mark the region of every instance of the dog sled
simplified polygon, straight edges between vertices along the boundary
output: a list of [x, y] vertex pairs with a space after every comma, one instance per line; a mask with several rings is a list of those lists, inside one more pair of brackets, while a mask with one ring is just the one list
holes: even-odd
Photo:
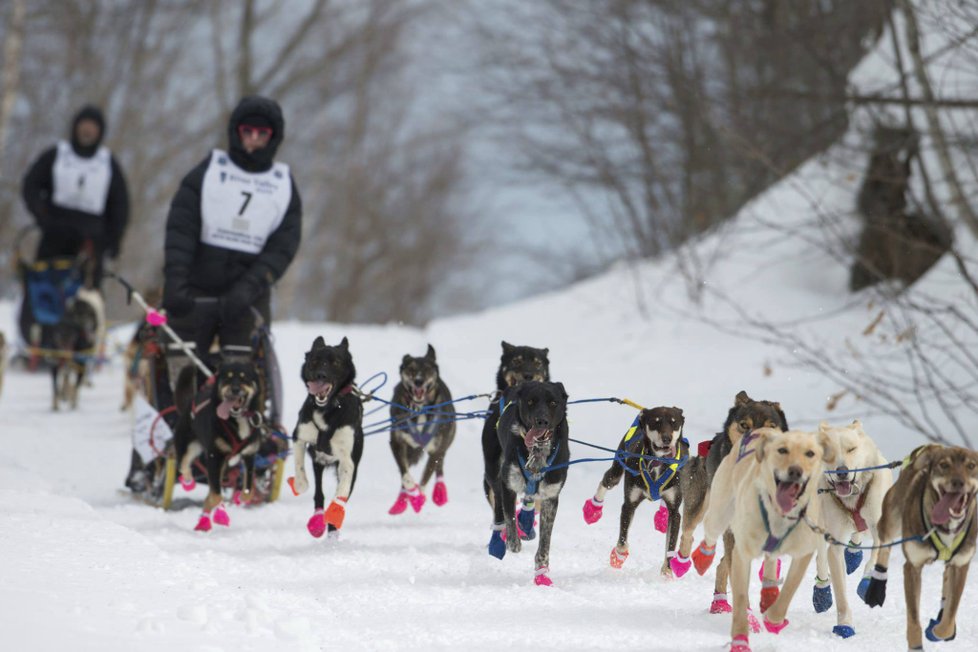
[[[206, 469], [199, 458], [191, 465], [191, 477], [178, 478], [179, 461], [173, 436], [178, 419], [167, 359], [167, 348], [177, 338], [166, 324], [165, 317], [156, 311], [121, 278], [116, 277], [147, 313], [147, 320], [140, 324], [127, 351], [127, 380], [134, 388], [131, 404], [133, 441], [132, 462], [126, 483], [135, 499], [167, 510], [188, 507], [192, 501], [176, 497], [178, 484], [189, 491], [198, 483], [207, 484]], [[284, 464], [289, 452], [289, 438], [279, 424], [282, 410], [281, 377], [270, 332], [265, 324], [260, 323], [253, 336], [252, 353], [259, 379], [258, 411], [254, 416], [255, 424], [262, 429], [261, 445], [255, 457], [249, 506], [278, 500], [285, 471]], [[222, 475], [222, 493], [228, 501], [241, 504], [241, 486], [245, 465], [241, 463], [225, 469]], [[207, 369], [200, 360], [195, 360], [202, 369]]]

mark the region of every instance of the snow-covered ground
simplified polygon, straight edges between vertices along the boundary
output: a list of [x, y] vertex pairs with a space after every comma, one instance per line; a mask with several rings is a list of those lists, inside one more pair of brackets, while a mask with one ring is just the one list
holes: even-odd
[[[353, 650], [497, 649], [502, 646], [570, 650], [721, 650], [729, 641], [729, 616], [708, 614], [714, 571], [670, 581], [659, 576], [665, 538], [652, 528], [652, 506], [641, 507], [631, 530], [631, 556], [622, 571], [609, 568], [608, 555], [617, 537], [617, 493], [613, 493], [603, 521], [587, 526], [580, 507], [592, 494], [607, 463], [573, 465], [561, 499], [551, 550], [552, 590], [532, 585], [534, 541], [499, 562], [486, 553], [491, 515], [482, 493], [481, 421], [463, 421], [445, 467], [450, 503], [395, 517], [387, 515], [400, 483], [385, 435], [369, 437], [340, 542], [315, 540], [305, 531], [313, 500], [284, 491], [279, 503], [231, 511], [232, 527], [203, 534], [193, 531], [199, 508], [165, 512], [134, 502], [120, 491], [129, 460], [130, 417], [121, 411], [123, 363], [115, 358], [83, 392], [78, 412], [50, 413], [49, 378], [9, 370], [0, 401], [0, 626], [4, 650]], [[435, 321], [423, 331], [404, 327], [277, 323], [274, 329], [283, 370], [287, 419], [293, 419], [304, 396], [298, 370], [304, 352], [318, 334], [332, 344], [348, 336], [361, 381], [381, 370], [394, 377], [403, 354], [421, 355], [429, 341], [436, 348], [443, 376], [456, 396], [491, 391], [502, 341], [550, 348], [552, 377], [564, 383], [573, 399], [618, 396], [644, 404], [680, 406], [687, 416], [685, 434], [694, 444], [718, 431], [737, 391], [781, 403], [793, 428], [813, 428], [822, 418], [838, 424], [859, 417], [890, 459], [899, 458], [924, 437], [848, 396], [830, 413], [825, 405], [838, 386], [790, 363], [791, 355], [780, 344], [751, 341], [734, 333], [745, 312], [779, 324], [794, 322], [828, 352], [847, 346], [870, 356], [894, 345], [861, 335], [879, 309], [844, 291], [848, 270], [820, 246], [812, 216], [851, 213], [863, 159], [852, 156], [852, 135], [759, 197], [734, 220], [685, 250], [686, 260], [703, 260], [703, 302], [691, 303], [675, 259], [625, 265], [568, 289], [477, 314]], [[858, 635], [846, 642], [831, 635], [835, 610], [817, 616], [810, 605], [814, 565], [788, 613], [792, 625], [780, 635], [753, 635], [754, 650], [905, 648], [900, 553], [892, 562], [889, 597], [885, 607], [871, 611], [855, 598], [856, 575], [848, 579]], [[635, 415], [632, 409], [608, 402], [571, 406], [571, 436], [613, 447]], [[915, 290], [968, 300], [949, 261], [942, 261]], [[924, 570], [922, 617], [937, 615], [941, 568]], [[853, 74], [861, 89], [886, 78], [885, 64], [877, 54]], [[963, 617], [951, 649], [975, 649], [978, 625]], [[13, 305], [0, 304], [0, 329], [15, 333]], [[963, 613], [978, 599], [974, 576], [965, 591]], [[572, 458], [601, 453], [572, 444]], [[960, 242], [971, 258], [978, 249], [962, 235]], [[189, 496], [199, 502], [205, 491], [199, 487]], [[460, 407], [482, 409], [483, 399]], [[843, 218], [834, 227], [854, 228]]]

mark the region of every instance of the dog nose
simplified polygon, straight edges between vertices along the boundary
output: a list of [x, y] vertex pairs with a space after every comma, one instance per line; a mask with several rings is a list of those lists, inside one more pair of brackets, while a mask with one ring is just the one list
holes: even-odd
[[803, 476], [803, 472], [801, 468], [797, 466], [790, 466], [787, 472], [788, 481], [793, 482], [799, 482]]
[[539, 427], [545, 428], [549, 426], [549, 420], [544, 418], [538, 418], [536, 419], [535, 420], [535, 424], [538, 428]]
[[950, 482], [951, 488], [955, 493], [963, 491], [964, 487], [964, 483], [962, 479], [958, 478], [952, 478]]
[[523, 379], [526, 380], [532, 380], [534, 376], [533, 375], [532, 373], [524, 373], [523, 375]]

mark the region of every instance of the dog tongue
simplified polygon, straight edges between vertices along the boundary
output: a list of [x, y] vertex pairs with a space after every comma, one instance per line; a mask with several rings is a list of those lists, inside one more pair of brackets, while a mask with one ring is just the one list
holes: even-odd
[[545, 428], [541, 428], [532, 428], [527, 431], [524, 439], [527, 446], [531, 446], [539, 440], [543, 440], [544, 441], [548, 439], [550, 435], [550, 430]]
[[961, 511], [965, 498], [965, 494], [960, 492], [956, 493], [952, 493], [948, 492], [943, 494], [931, 510], [931, 520], [933, 525], [945, 525], [951, 518], [951, 510], [957, 511]]
[[852, 492], [852, 487], [850, 482], [838, 482], [835, 484], [835, 488], [836, 494], [840, 497], [848, 497]]
[[216, 411], [218, 417], [223, 420], [227, 420], [230, 416], [234, 402], [229, 399], [223, 401], [217, 406]]
[[801, 489], [801, 485], [797, 483], [792, 483], [782, 482], [778, 484], [776, 495], [776, 500], [783, 514], [788, 513], [796, 506], [798, 495]]

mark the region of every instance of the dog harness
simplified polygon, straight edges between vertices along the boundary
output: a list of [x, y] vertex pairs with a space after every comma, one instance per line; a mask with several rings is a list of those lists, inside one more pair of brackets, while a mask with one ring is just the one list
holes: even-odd
[[410, 435], [415, 443], [421, 448], [425, 448], [434, 436], [435, 432], [433, 426], [435, 425], [434, 420], [428, 420], [423, 427], [419, 427], [415, 421], [412, 419], [406, 422], [406, 430]]
[[[957, 552], [974, 523], [975, 519], [973, 514], [967, 527], [962, 527], [958, 534], [954, 538], [950, 546], [946, 545], [940, 537], [936, 527], [931, 526], [929, 535], [927, 539], [938, 554], [938, 561], [949, 562]], [[924, 513], [923, 500], [921, 500], [921, 514], [924, 524], [928, 522]]]
[[768, 536], [763, 547], [764, 552], [770, 554], [776, 552], [784, 541], [804, 518], [807, 510], [807, 505], [801, 511], [797, 517], [785, 517], [795, 521], [781, 537], [775, 537], [771, 532], [769, 522], [768, 513], [761, 497], [758, 495], [758, 502], [764, 526]]
[[555, 446], [544, 467], [539, 473], [530, 473], [526, 467], [526, 460], [518, 449], [517, 455], [520, 468], [526, 481], [526, 486], [523, 495], [530, 496], [536, 495], [538, 489], [538, 485], [548, 471], [555, 459], [559, 450], [559, 440]]
[[[646, 451], [643, 443], [638, 464], [640, 477], [645, 485], [647, 494], [653, 502], [660, 500], [662, 492], [688, 461], [690, 455], [682, 456], [682, 445], [689, 446], [688, 440], [682, 437], [680, 428], [680, 444], [677, 448], [675, 463], [669, 464], [667, 469], [657, 479], [653, 478], [652, 472], [655, 466], [664, 463], [661, 459], [645, 460]], [[627, 445], [630, 440], [637, 434], [640, 421], [637, 415], [623, 439], [623, 443]], [[633, 471], [627, 467], [627, 458], [619, 454], [615, 457], [621, 466], [634, 475]]]
[[743, 459], [755, 451], [755, 448], [747, 449], [747, 446], [753, 441], [759, 437], [753, 430], [751, 432], [743, 436], [741, 439], [737, 460], [738, 464]]
[[861, 510], [865, 503], [869, 486], [875, 476], [872, 476], [869, 482], [861, 492], [856, 504], [854, 508], [849, 508], [833, 490], [830, 495], [835, 498], [837, 503], [840, 508], [849, 513], [858, 532], [864, 532], [868, 530], [868, 525], [861, 514]]

